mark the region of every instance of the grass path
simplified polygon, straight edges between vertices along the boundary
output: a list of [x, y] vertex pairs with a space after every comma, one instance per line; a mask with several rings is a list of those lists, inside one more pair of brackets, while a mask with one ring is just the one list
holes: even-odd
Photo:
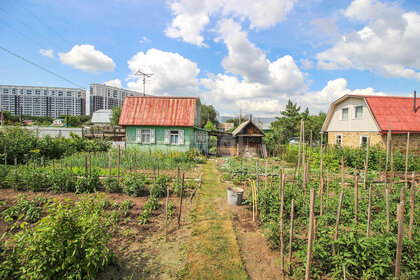
[[240, 256], [239, 249], [230, 216], [229, 209], [226, 204], [226, 190], [221, 186], [215, 162], [210, 159], [204, 168], [203, 184], [193, 203], [193, 208], [190, 213], [191, 219], [191, 237], [188, 244], [186, 265], [180, 276], [181, 279], [248, 279], [243, 263]]

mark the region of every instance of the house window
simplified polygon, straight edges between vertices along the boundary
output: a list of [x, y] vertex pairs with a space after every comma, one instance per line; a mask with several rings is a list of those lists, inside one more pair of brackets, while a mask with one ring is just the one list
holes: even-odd
[[355, 119], [363, 118], [363, 106], [356, 106], [355, 109]]
[[342, 144], [342, 135], [340, 134], [336, 134], [335, 137], [335, 143], [337, 146], [341, 146]]
[[150, 129], [143, 129], [142, 131], [141, 142], [144, 143], [150, 143], [150, 135], [151, 137]]
[[135, 142], [137, 143], [148, 144], [155, 143], [155, 129], [136, 129], [136, 138]]
[[348, 116], [349, 108], [343, 108], [341, 112], [342, 113], [341, 116], [341, 120], [348, 120]]
[[179, 131], [177, 130], [171, 130], [170, 135], [170, 144], [179, 144]]
[[166, 129], [165, 132], [164, 142], [165, 144], [178, 145], [183, 145], [184, 143], [184, 130], [174, 130]]
[[366, 135], [360, 135], [360, 139], [359, 144], [361, 146], [367, 146], [368, 140], [368, 136]]

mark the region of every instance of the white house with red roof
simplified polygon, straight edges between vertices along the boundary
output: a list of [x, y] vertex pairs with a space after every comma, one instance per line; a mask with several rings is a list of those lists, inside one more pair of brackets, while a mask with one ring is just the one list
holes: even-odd
[[328, 132], [328, 144], [355, 147], [359, 147], [362, 143], [366, 143], [369, 139], [370, 145], [381, 145], [385, 148], [388, 130], [391, 131], [392, 146], [396, 149], [402, 150], [406, 148], [407, 133], [410, 132], [410, 150], [415, 151], [420, 151], [420, 105], [415, 95], [411, 97], [379, 96], [361, 95], [345, 95], [331, 104], [325, 121], [322, 128], [322, 132]]

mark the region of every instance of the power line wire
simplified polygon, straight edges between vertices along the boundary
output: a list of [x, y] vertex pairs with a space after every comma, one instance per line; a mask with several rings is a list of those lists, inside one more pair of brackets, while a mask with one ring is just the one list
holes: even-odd
[[32, 32], [36, 34], [44, 40], [49, 42], [51, 44], [58, 48], [60, 48], [57, 44], [45, 37], [41, 34], [28, 25], [23, 22], [12, 14], [10, 13], [6, 10], [0, 7], [0, 11], [1, 10], [5, 13], [24, 26], [28, 29], [32, 31]]
[[29, 59], [24, 58], [17, 54], [1, 46], [0, 45], [0, 49], [1, 49], [6, 52], [23, 60], [41, 69], [53, 75], [70, 83], [82, 89], [86, 89], [84, 87], [65, 78], [43, 67], [35, 63], [28, 60]]
[[44, 46], [39, 43], [28, 36], [26, 35], [22, 32], [16, 29], [2, 20], [0, 18], [0, 22], [2, 22], [2, 23], [10, 28], [21, 35], [27, 39], [31, 41], [43, 49], [47, 49]]
[[61, 39], [67, 44], [70, 46], [72, 46], [73, 45], [69, 42], [58, 33], [51, 28], [39, 18], [36, 15], [26, 8], [16, 0], [13, 0], [28, 13], [33, 17], [47, 28], [57, 36]]

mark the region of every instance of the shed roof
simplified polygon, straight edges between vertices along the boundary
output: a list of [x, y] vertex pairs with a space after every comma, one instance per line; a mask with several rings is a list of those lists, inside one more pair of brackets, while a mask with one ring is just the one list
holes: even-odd
[[195, 116], [197, 108], [198, 97], [167, 97], [145, 96], [138, 96], [134, 97], [125, 97], [120, 118], [119, 125], [125, 126], [130, 125], [140, 125], [163, 126], [194, 126], [195, 122]]
[[[264, 132], [253, 122], [254, 121], [249, 120], [240, 124], [232, 133], [233, 136], [238, 136], [247, 126], [247, 125], [251, 124], [257, 128], [257, 130], [261, 133], [259, 134], [255, 134], [252, 136], [265, 136]], [[248, 135], [246, 136], [250, 136], [252, 135]]]
[[331, 104], [326, 120], [323, 126], [323, 131], [325, 131], [331, 118], [331, 115], [336, 105], [349, 98], [363, 98], [368, 106], [378, 126], [381, 133], [386, 133], [391, 126], [391, 133], [404, 133], [409, 132], [416, 133], [420, 133], [420, 109], [419, 98], [417, 98], [417, 107], [415, 112], [414, 109], [414, 97], [377, 96], [365, 95], [345, 95]]
[[112, 110], [106, 109], [101, 109], [94, 112], [93, 111], [91, 122], [94, 123], [101, 124], [99, 123], [106, 124], [111, 123]]

